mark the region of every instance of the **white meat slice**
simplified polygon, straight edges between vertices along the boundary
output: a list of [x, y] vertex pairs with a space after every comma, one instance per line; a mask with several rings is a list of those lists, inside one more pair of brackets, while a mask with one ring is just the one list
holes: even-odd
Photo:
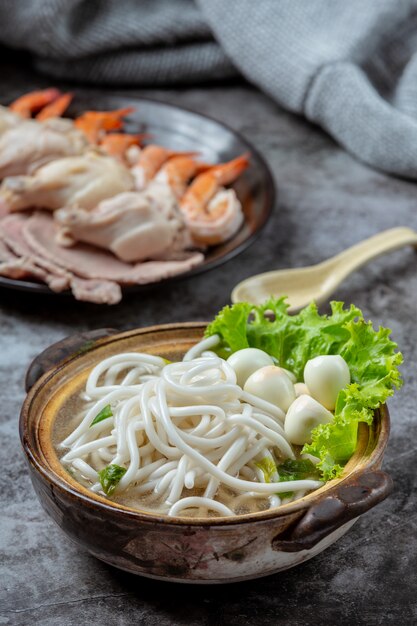
[[12, 111], [7, 107], [0, 105], [0, 136], [9, 129], [14, 127], [20, 124], [24, 121], [22, 117], [16, 113]]
[[0, 189], [0, 200], [6, 204], [11, 212], [32, 207], [37, 207], [53, 210], [66, 206], [78, 206], [87, 210], [91, 210], [101, 201], [122, 192], [132, 190], [134, 185], [133, 176], [125, 166], [117, 160], [93, 150], [80, 156], [68, 157], [55, 160], [38, 169], [33, 176], [17, 176], [4, 179]]
[[18, 124], [6, 130], [0, 136], [0, 178], [19, 175], [31, 174], [44, 164], [63, 157], [80, 155], [86, 150], [87, 141], [84, 135], [75, 128], [71, 120], [67, 119], [52, 118], [41, 122], [32, 119], [22, 120]]
[[55, 213], [55, 218], [62, 227], [58, 241], [65, 245], [70, 245], [77, 241], [86, 242], [111, 251], [120, 259], [127, 262], [134, 262], [158, 258], [162, 256], [169, 257], [173, 253], [186, 248], [190, 242], [183, 218], [172, 195], [162, 188], [160, 193], [132, 192], [122, 193], [102, 202], [92, 211], [75, 208], [61, 209]]

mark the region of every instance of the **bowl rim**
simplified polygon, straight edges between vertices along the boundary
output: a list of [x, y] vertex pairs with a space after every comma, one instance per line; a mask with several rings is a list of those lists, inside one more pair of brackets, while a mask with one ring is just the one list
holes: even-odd
[[[163, 324], [131, 329], [113, 334], [98, 341], [86, 350], [73, 355], [54, 366], [42, 375], [27, 394], [23, 403], [19, 420], [19, 431], [22, 447], [31, 468], [45, 481], [68, 497], [78, 501], [105, 514], [136, 520], [141, 523], [160, 524], [194, 527], [230, 526], [263, 521], [299, 513], [322, 499], [335, 494], [339, 488], [355, 474], [355, 458], [361, 450], [357, 449], [345, 466], [349, 471], [344, 471], [341, 477], [326, 482], [323, 486], [296, 500], [272, 509], [242, 515], [192, 518], [174, 517], [145, 510], [135, 509], [116, 503], [90, 491], [62, 470], [62, 476], [47, 464], [43, 456], [39, 436], [39, 426], [43, 420], [40, 416], [35, 434], [37, 451], [30, 442], [30, 421], [33, 404], [40, 392], [69, 365], [84, 358], [86, 354], [130, 336], [149, 334], [161, 331], [173, 331], [181, 329], [205, 329], [208, 322], [193, 321]], [[374, 469], [379, 467], [388, 442], [390, 427], [390, 419], [387, 405], [383, 404], [375, 411], [379, 422], [379, 435], [371, 452], [361, 472]], [[370, 432], [368, 425], [360, 423], [359, 430]], [[369, 440], [367, 436], [362, 452], [366, 450]], [[54, 449], [51, 442], [51, 448], [58, 459]]]

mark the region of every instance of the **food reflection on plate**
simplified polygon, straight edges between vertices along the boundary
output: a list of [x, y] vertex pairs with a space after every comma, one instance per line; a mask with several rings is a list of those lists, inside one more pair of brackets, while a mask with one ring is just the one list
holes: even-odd
[[241, 227], [244, 219], [241, 203], [234, 189], [228, 188], [250, 164], [246, 153], [228, 162], [214, 165], [201, 160], [197, 144], [194, 152], [179, 151], [153, 144], [147, 135], [121, 133], [125, 117], [134, 110], [127, 108], [103, 112], [87, 111], [74, 120], [61, 117], [72, 97], [53, 88], [22, 96], [9, 107], [0, 107], [0, 176], [3, 180], [0, 191], [0, 275], [16, 279], [29, 279], [44, 282], [55, 292], [71, 289], [77, 299], [114, 305], [122, 298], [121, 286], [152, 283], [185, 272], [202, 263], [206, 249], [231, 239]]

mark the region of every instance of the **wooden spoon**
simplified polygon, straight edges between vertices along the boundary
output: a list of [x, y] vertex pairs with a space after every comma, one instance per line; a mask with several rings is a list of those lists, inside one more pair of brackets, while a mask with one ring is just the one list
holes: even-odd
[[232, 303], [243, 301], [259, 304], [272, 296], [286, 295], [290, 304], [289, 311], [295, 311], [305, 306], [314, 300], [318, 304], [327, 299], [347, 276], [371, 260], [381, 255], [407, 245], [417, 245], [417, 233], [408, 227], [399, 227], [384, 231], [359, 243], [332, 257], [316, 265], [299, 268], [270, 271], [250, 277], [236, 285], [231, 294]]

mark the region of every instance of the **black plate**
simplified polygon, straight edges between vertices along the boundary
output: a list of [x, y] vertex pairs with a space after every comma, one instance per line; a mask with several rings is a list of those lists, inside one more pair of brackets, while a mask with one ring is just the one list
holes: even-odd
[[[86, 110], [108, 110], [130, 106], [134, 106], [137, 110], [128, 116], [128, 122], [125, 126], [127, 132], [149, 132], [152, 136], [151, 141], [178, 150], [198, 150], [202, 159], [213, 163], [226, 161], [246, 152], [250, 152], [251, 160], [250, 166], [233, 186], [241, 202], [245, 216], [245, 221], [238, 233], [225, 243], [209, 248], [202, 264], [187, 272], [161, 281], [161, 283], [201, 273], [224, 263], [243, 251], [252, 243], [270, 216], [275, 200], [275, 188], [270, 169], [263, 158], [250, 142], [225, 125], [207, 116], [179, 107], [150, 99], [76, 93], [73, 104], [69, 111], [69, 116], [75, 116]], [[54, 293], [45, 284], [11, 279], [0, 276], [0, 286], [25, 291], [50, 294]], [[134, 285], [122, 288], [124, 293], [146, 289], [147, 285]], [[69, 291], [55, 295], [70, 295]]]

